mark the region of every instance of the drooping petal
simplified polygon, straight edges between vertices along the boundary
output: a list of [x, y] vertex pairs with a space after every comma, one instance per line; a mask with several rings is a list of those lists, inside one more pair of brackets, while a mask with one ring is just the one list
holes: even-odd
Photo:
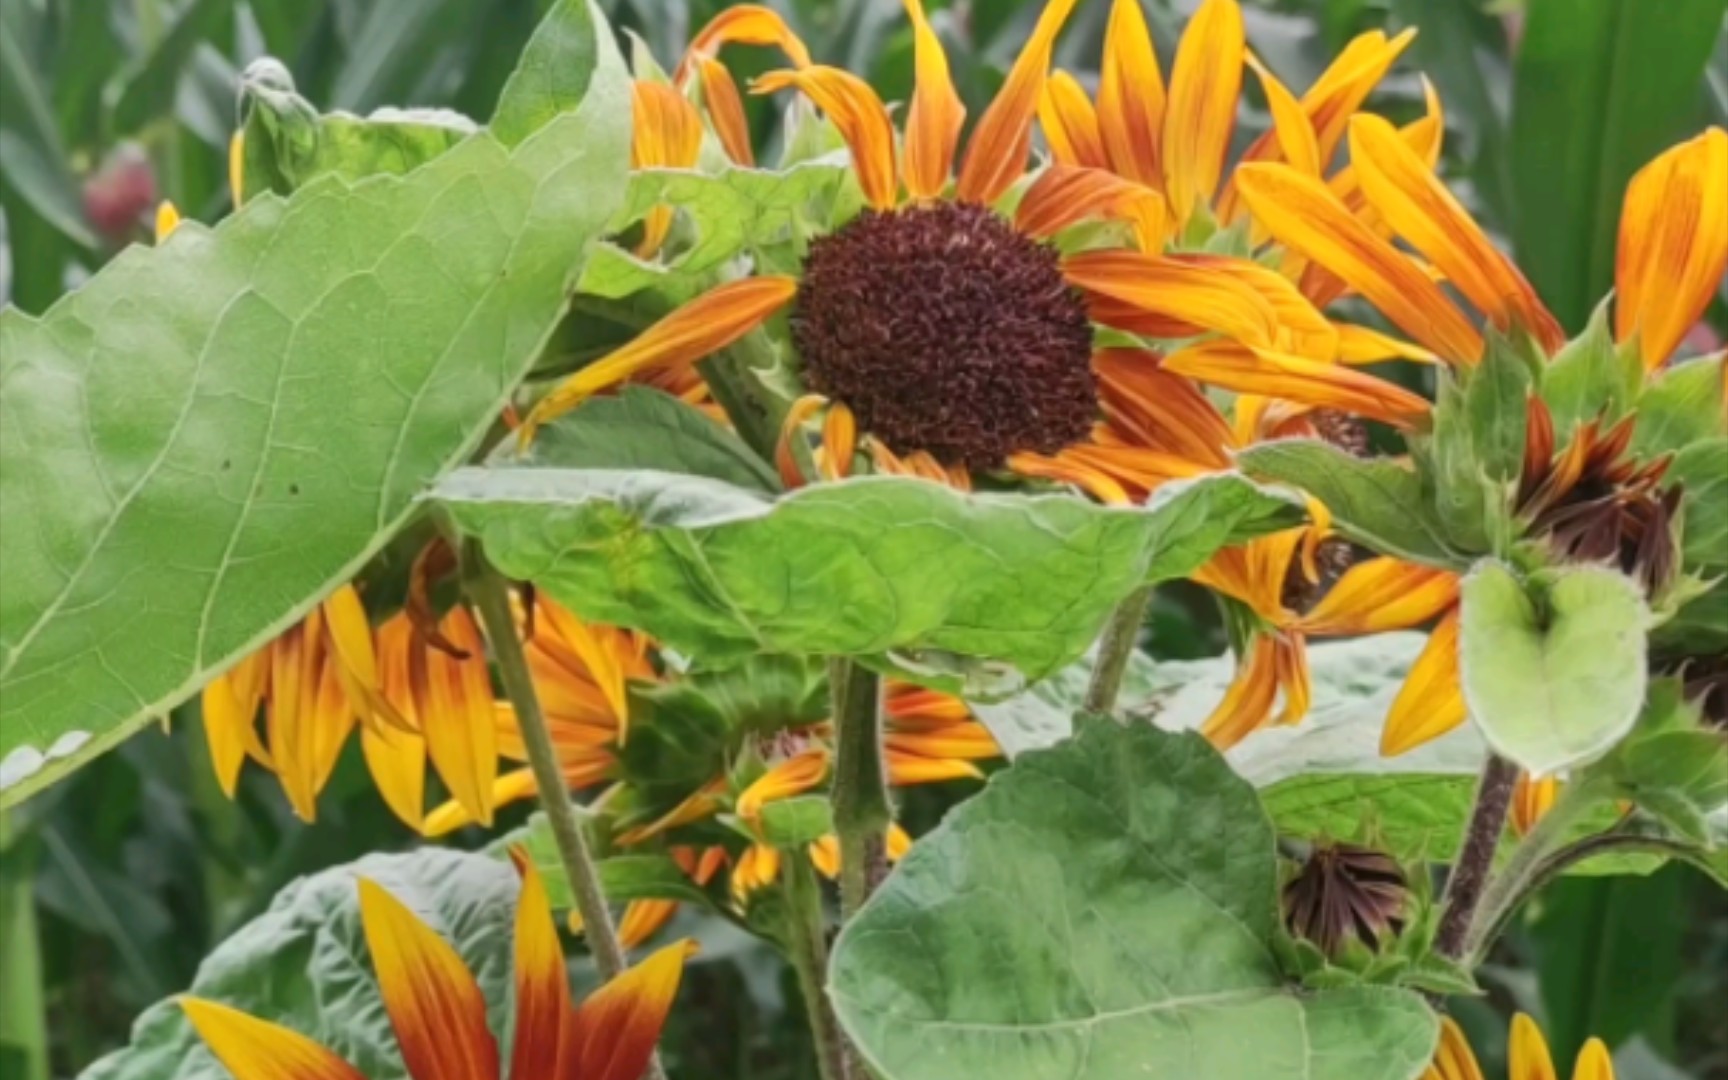
[[1164, 198], [1151, 189], [1101, 169], [1054, 165], [1045, 170], [1024, 194], [1016, 213], [1015, 228], [1029, 236], [1046, 239], [1079, 222], [1092, 219], [1127, 220], [1133, 227], [1141, 251], [1156, 252], [1162, 250], [1168, 222]]
[[525, 847], [513, 844], [508, 853], [521, 879], [514, 929], [515, 1032], [509, 1076], [523, 1078], [556, 1077], [567, 1016], [571, 1006], [563, 954], [545, 886]]
[[383, 1000], [407, 1068], [414, 1080], [498, 1080], [499, 1058], [496, 1042], [487, 1025], [486, 1002], [474, 978], [454, 949], [384, 888], [363, 877], [358, 882], [362, 924]]
[[1528, 772], [1521, 772], [1514, 788], [1509, 820], [1517, 836], [1525, 836], [1552, 806], [1558, 795], [1561, 782], [1553, 774], [1536, 780]]
[[681, 941], [660, 949], [641, 963], [631, 967], [589, 995], [571, 1017], [566, 1042], [569, 1049], [558, 1076], [594, 1080], [638, 1080], [651, 1057], [680, 983], [685, 960], [696, 951], [693, 942]]
[[211, 1052], [237, 1080], [366, 1080], [363, 1074], [330, 1051], [300, 1033], [213, 1001], [188, 996], [177, 999], [189, 1022]]
[[804, 67], [810, 64], [810, 55], [804, 43], [773, 9], [759, 4], [736, 4], [720, 12], [693, 37], [684, 56], [674, 74], [674, 82], [680, 86], [686, 85], [691, 69], [698, 58], [715, 56], [722, 47], [728, 44], [762, 45], [780, 47], [794, 67]]
[[1101, 296], [1154, 315], [1179, 320], [1207, 330], [1217, 331], [1246, 344], [1271, 348], [1278, 328], [1274, 308], [1252, 288], [1231, 276], [1152, 253], [1101, 250], [1072, 255], [1062, 263], [1064, 278], [1090, 296]]
[[[453, 799], [425, 814], [421, 827], [422, 836], [436, 838], [468, 825], [477, 823], [477, 819], [464, 804]], [[488, 803], [492, 810], [536, 795], [536, 786], [531, 769], [524, 768], [501, 774], [494, 782]]]
[[787, 276], [755, 276], [720, 285], [684, 305], [651, 326], [629, 344], [571, 376], [537, 404], [518, 430], [519, 443], [527, 446], [539, 426], [567, 412], [597, 392], [617, 384], [644, 369], [687, 365], [733, 344], [767, 320], [794, 296], [797, 280]]
[[897, 787], [944, 782], [952, 780], [982, 778], [983, 772], [969, 761], [950, 758], [945, 759], [933, 758], [890, 747], [885, 749], [884, 757], [888, 782]]
[[1057, 69], [1046, 80], [1038, 111], [1040, 126], [1055, 162], [1070, 166], [1101, 169], [1109, 168], [1109, 159], [1105, 149], [1098, 116], [1084, 89], [1072, 75]]
[[628, 657], [621, 654], [621, 639], [607, 628], [589, 625], [563, 606], [541, 597], [537, 609], [545, 621], [552, 639], [572, 651], [587, 675], [603, 696], [611, 710], [616, 741], [622, 747], [628, 739]]
[[886, 107], [869, 84], [842, 69], [818, 65], [795, 70], [784, 70], [765, 73], [752, 84], [752, 93], [765, 94], [792, 87], [805, 95], [828, 116], [850, 148], [853, 167], [869, 205], [880, 210], [893, 207], [897, 200], [898, 185], [894, 129]]
[[763, 806], [767, 803], [801, 794], [820, 784], [827, 775], [830, 755], [826, 749], [817, 748], [803, 752], [776, 764], [739, 794], [735, 806], [738, 817], [749, 822], [759, 821]]
[[619, 920], [617, 930], [620, 943], [625, 949], [633, 949], [650, 939], [668, 924], [676, 914], [679, 906], [677, 901], [661, 899], [642, 899], [628, 902]]
[[462, 660], [440, 649], [424, 646], [413, 653], [413, 677], [424, 692], [418, 718], [430, 759], [454, 799], [481, 825], [491, 825], [493, 809], [492, 788], [498, 774], [498, 753], [492, 691], [483, 642], [473, 618], [464, 605], [453, 606], [439, 624], [442, 635], [468, 656]]
[[1234, 433], [1218, 409], [1192, 381], [1164, 370], [1154, 352], [1132, 349], [1102, 349], [1094, 353], [1093, 366], [1099, 378], [1101, 405], [1113, 428], [1127, 435], [1133, 446], [1160, 451], [1218, 472], [1230, 468], [1229, 451], [1237, 445]]
[[1300, 621], [1305, 632], [1318, 635], [1362, 635], [1409, 628], [1423, 624], [1451, 608], [1458, 598], [1458, 577], [1454, 572], [1413, 564], [1389, 556], [1361, 560], [1346, 571], [1319, 602]]
[[1262, 394], [1321, 408], [1331, 408], [1405, 427], [1428, 415], [1430, 404], [1426, 399], [1389, 381], [1341, 364], [1322, 362], [1273, 350], [1249, 348], [1226, 341], [1208, 341], [1182, 349], [1165, 358], [1165, 369], [1207, 384], [1248, 394]]
[[258, 708], [264, 697], [272, 666], [271, 646], [267, 646], [243, 659], [227, 672], [208, 683], [201, 696], [201, 714], [213, 767], [224, 794], [233, 799], [241, 768], [247, 756], [269, 767], [273, 762], [258, 735], [256, 724]]
[[[631, 168], [689, 168], [697, 162], [702, 138], [702, 123], [696, 109], [682, 93], [667, 84], [638, 79], [632, 83], [633, 117]], [[643, 237], [636, 250], [638, 257], [648, 258], [659, 250], [672, 224], [674, 213], [671, 207], [659, 206], [650, 211], [644, 223]]]
[[1333, 272], [1364, 296], [1406, 333], [1452, 362], [1468, 364], [1478, 361], [1484, 344], [1480, 334], [1419, 266], [1362, 223], [1321, 183], [1286, 166], [1256, 163], [1236, 170], [1237, 184], [1252, 213], [1277, 239]]
[[1338, 358], [1341, 332], [1299, 290], [1294, 283], [1280, 273], [1250, 259], [1199, 253], [1183, 253], [1170, 256], [1173, 260], [1234, 278], [1260, 295], [1273, 310], [1276, 324], [1275, 344], [1278, 350], [1330, 363]]
[[1514, 1015], [1511, 1027], [1509, 1053], [1509, 1080], [1556, 1080], [1556, 1075], [1547, 1043], [1536, 1023], [1526, 1014], [1519, 1012]]
[[883, 737], [886, 748], [937, 759], [991, 759], [1001, 755], [1001, 751], [990, 731], [979, 722], [968, 720], [943, 727], [920, 731], [891, 730]]
[[1454, 609], [1437, 623], [1424, 648], [1414, 663], [1388, 713], [1380, 745], [1381, 756], [1394, 757], [1423, 745], [1455, 729], [1466, 720], [1467, 711], [1461, 688], [1458, 657], [1459, 613]]
[[1259, 634], [1251, 645], [1247, 655], [1239, 665], [1234, 680], [1219, 704], [1200, 728], [1201, 733], [1220, 750], [1227, 750], [1269, 721], [1279, 687], [1277, 645], [1271, 634]]
[[833, 880], [838, 879], [841, 868], [841, 851], [838, 837], [831, 833], [820, 837], [807, 846], [807, 854], [816, 870], [826, 878]]
[[1299, 633], [1281, 633], [1275, 636], [1275, 664], [1278, 686], [1283, 696], [1284, 706], [1277, 720], [1280, 725], [1293, 725], [1301, 722], [1310, 710], [1312, 698], [1312, 684], [1305, 643]]
[[914, 31], [916, 83], [908, 114], [905, 136], [904, 180], [912, 198], [922, 200], [937, 197], [946, 186], [965, 113], [965, 109], [953, 85], [945, 52], [925, 13], [922, 0], [903, 0]]
[[1714, 128], [1663, 153], [1635, 174], [1627, 189], [1620, 223], [1616, 270], [1616, 335], [1622, 342], [1638, 332], [1640, 349], [1647, 370], [1664, 363], [1707, 307], [1728, 269], [1728, 130]]
[[1205, 0], [1189, 23], [1179, 44], [1172, 71], [1168, 104], [1161, 134], [1165, 191], [1173, 216], [1185, 222], [1197, 204], [1209, 205], [1218, 184], [1234, 128], [1246, 51], [1245, 29], [1237, 0]]
[[718, 812], [723, 806], [721, 797], [727, 790], [726, 779], [721, 777], [705, 785], [687, 797], [670, 811], [658, 818], [620, 833], [617, 839], [621, 846], [634, 845], [679, 826], [701, 820]]
[[700, 82], [702, 98], [714, 130], [728, 156], [735, 164], [752, 168], [755, 163], [750, 134], [741, 96], [735, 81], [726, 67], [716, 59], [702, 55], [695, 62]]
[[1141, 184], [1162, 191], [1165, 183], [1161, 158], [1167, 94], [1147, 25], [1139, 0], [1114, 0], [1106, 32], [1098, 102], [1098, 119], [1104, 146], [1114, 171]]
[[1018, 179], [1022, 172], [1030, 142], [1031, 122], [1038, 109], [1055, 41], [1077, 0], [1048, 0], [1026, 45], [1011, 68], [1004, 83], [971, 134], [957, 184], [957, 197], [962, 201], [991, 204]]
[[1352, 162], [1367, 200], [1395, 231], [1427, 258], [1480, 310], [1504, 331], [1518, 325], [1531, 333], [1546, 352], [1553, 354], [1565, 340], [1565, 333], [1518, 268], [1494, 245], [1432, 170], [1385, 118], [1363, 113], [1351, 119], [1349, 130]]
[[794, 447], [802, 438], [802, 427], [826, 405], [827, 399], [819, 394], [805, 394], [794, 400], [787, 410], [776, 445], [775, 462], [781, 481], [789, 491], [805, 485], [808, 481], [802, 470]]
[[1482, 1072], [1462, 1030], [1450, 1016], [1441, 1016], [1441, 1033], [1431, 1072], [1436, 1071], [1440, 1080], [1484, 1080]]

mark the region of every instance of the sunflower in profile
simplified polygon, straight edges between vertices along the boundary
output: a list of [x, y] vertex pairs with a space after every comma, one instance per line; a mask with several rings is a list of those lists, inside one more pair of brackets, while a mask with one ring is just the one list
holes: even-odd
[[[514, 926], [514, 1034], [507, 1075], [515, 1080], [637, 1080], [647, 1066], [681, 980], [683, 964], [693, 946], [683, 942], [667, 946], [589, 995], [578, 1007], [572, 1005], [565, 963], [544, 885], [524, 851], [514, 848], [510, 855], [523, 879]], [[487, 1004], [480, 987], [456, 951], [383, 887], [362, 878], [358, 883], [361, 919], [384, 1005], [411, 1080], [499, 1080], [507, 1065], [487, 1021]], [[211, 1000], [187, 996], [178, 1002], [204, 1043], [237, 1080], [365, 1080], [359, 1070], [307, 1036]]]
[[[914, 35], [915, 83], [902, 134], [876, 92], [849, 72], [809, 62], [808, 52], [772, 12], [749, 4], [730, 9], [701, 33], [673, 76], [674, 86], [639, 91], [636, 119], [660, 130], [637, 138], [664, 149], [638, 160], [688, 168], [696, 159], [703, 118], [678, 85], [700, 96], [723, 147], [741, 165], [749, 162], [736, 87], [714, 56], [733, 42], [779, 45], [792, 65], [757, 79], [754, 92], [796, 91], [825, 113], [847, 145], [865, 209], [849, 222], [811, 241], [798, 275], [757, 274], [717, 286], [678, 308], [621, 349], [576, 373], [537, 402], [519, 433], [527, 443], [538, 426], [625, 380], [663, 377], [734, 344], [784, 310], [809, 396], [790, 415], [799, 422], [824, 412], [825, 479], [849, 474], [856, 449], [879, 471], [913, 473], [964, 487], [977, 471], [1015, 470], [1021, 455], [1053, 454], [1079, 444], [1123, 474], [1134, 472], [1133, 455], [1091, 440], [1101, 407], [1094, 344], [1100, 304], [1171, 337], [1227, 340], [1301, 355], [1293, 385], [1309, 402], [1347, 407], [1352, 395], [1375, 401], [1377, 414], [1410, 415], [1419, 401], [1335, 361], [1345, 353], [1344, 336], [1281, 276], [1240, 260], [1216, 256], [1173, 258], [1162, 254], [1169, 215], [1164, 194], [1098, 170], [1048, 169], [1025, 186], [1032, 136], [1055, 40], [1075, 0], [1050, 0], [995, 98], [962, 140], [966, 111], [952, 85], [946, 56], [919, 0], [905, 0]], [[1210, 60], [1182, 64], [1181, 99], [1195, 98], [1195, 138], [1178, 140], [1176, 161], [1199, 198], [1212, 198], [1236, 109], [1233, 90], [1221, 110], [1206, 78]], [[1064, 253], [1051, 241], [1071, 227], [1095, 220], [1124, 223], [1134, 236], [1120, 249]], [[652, 241], [664, 231], [651, 218], [645, 230]], [[1352, 334], [1356, 348], [1383, 346]], [[1212, 49], [1231, 51], [1225, 34]]]
[[[1528, 1015], [1517, 1013], [1511, 1025], [1509, 1055], [1509, 1080], [1553, 1080], [1558, 1076], [1548, 1045], [1540, 1029]], [[1440, 1042], [1433, 1061], [1422, 1075], [1421, 1080], [1484, 1080], [1484, 1074], [1461, 1029], [1450, 1017], [1442, 1017]], [[1606, 1046], [1600, 1039], [1591, 1038], [1580, 1051], [1571, 1074], [1572, 1080], [1614, 1080], [1615, 1070]]]
[[[1641, 461], [1630, 451], [1637, 414], [1611, 424], [1598, 417], [1569, 432], [1557, 431], [1546, 404], [1532, 398], [1515, 511], [1526, 535], [1545, 541], [1557, 558], [1613, 563], [1656, 596], [1679, 570], [1671, 525], [1678, 510], [1677, 493], [1663, 484], [1667, 460]], [[1614, 329], [1621, 346], [1636, 349], [1647, 371], [1666, 365], [1705, 308], [1728, 267], [1728, 132], [1714, 128], [1661, 154], [1633, 177], [1624, 196], [1615, 274]], [[1429, 268], [1366, 223], [1324, 182], [1288, 164], [1254, 163], [1237, 170], [1238, 191], [1259, 224], [1277, 241], [1337, 277], [1406, 333], [1453, 366], [1478, 364], [1486, 347], [1483, 328], [1437, 284]], [[1500, 252], [1406, 141], [1382, 119], [1363, 114], [1348, 124], [1351, 159], [1365, 204], [1500, 332], [1524, 332], [1550, 358], [1565, 343], [1564, 333], [1524, 275]], [[1411, 621], [1381, 619], [1376, 630], [1419, 625], [1438, 613], [1438, 621], [1390, 711], [1382, 737], [1382, 753], [1399, 755], [1453, 730], [1467, 718], [1458, 669], [1459, 610], [1454, 603], [1433, 614], [1411, 610]], [[1432, 582], [1434, 569], [1406, 563], [1388, 586], [1398, 596]], [[1365, 633], [1364, 620], [1351, 612], [1313, 621], [1318, 633]], [[1535, 788], [1523, 795], [1527, 823], [1552, 799], [1552, 789]]]

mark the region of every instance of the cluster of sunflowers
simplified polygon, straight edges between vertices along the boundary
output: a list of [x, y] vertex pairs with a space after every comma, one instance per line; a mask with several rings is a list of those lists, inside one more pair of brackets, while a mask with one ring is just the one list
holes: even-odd
[[[633, 383], [662, 387], [724, 419], [700, 363], [784, 321], [802, 385], [773, 418], [773, 459], [788, 489], [875, 471], [959, 487], [1064, 486], [1105, 504], [1140, 504], [1167, 483], [1237, 468], [1239, 453], [1270, 440], [1309, 436], [1363, 458], [1394, 435], [1430, 432], [1436, 406], [1373, 368], [1395, 360], [1466, 374], [1511, 338], [1545, 364], [1569, 343], [1534, 289], [1436, 175], [1446, 120], [1430, 86], [1424, 115], [1399, 128], [1362, 107], [1412, 39], [1368, 33], [1352, 41], [1306, 93], [1289, 90], [1248, 47], [1238, 0], [1206, 0], [1191, 19], [1166, 82], [1138, 2], [1115, 0], [1095, 92], [1051, 65], [1054, 44], [1077, 0], [1050, 0], [991, 104], [970, 126], [937, 34], [919, 0], [904, 0], [914, 33], [916, 88], [899, 117], [855, 74], [819, 63], [772, 9], [737, 4], [701, 31], [671, 72], [637, 70], [633, 166], [644, 171], [755, 167], [744, 96], [718, 55], [730, 45], [775, 46], [788, 64], [753, 81], [750, 94], [794, 94], [793, 116], [844, 143], [860, 208], [801, 240], [793, 273], [733, 262], [718, 281], [509, 415], [520, 445], [583, 402]], [[523, 740], [514, 709], [494, 691], [485, 637], [464, 602], [438, 602], [456, 560], [435, 540], [416, 562], [401, 609], [381, 614], [354, 584], [204, 690], [203, 717], [218, 778], [231, 795], [246, 760], [274, 771], [296, 813], [309, 821], [345, 741], [356, 731], [380, 795], [404, 824], [428, 837], [492, 822], [499, 808], [536, 792]], [[739, 917], [782, 872], [783, 852], [761, 830], [766, 807], [829, 784], [834, 742], [820, 668], [787, 661], [772, 674], [790, 687], [768, 712], [685, 708], [707, 674], [633, 629], [596, 625], [523, 586], [513, 610], [567, 786], [591, 797], [611, 850], [662, 852]], [[1401, 755], [1460, 726], [1458, 572], [1358, 548], [1322, 500], [1309, 499], [1310, 522], [1221, 552], [1193, 576], [1229, 606], [1238, 659], [1236, 678], [1201, 729], [1221, 749], [1270, 724], [1299, 724], [1311, 708], [1307, 641], [1431, 626], [1428, 641], [1384, 724], [1383, 753]], [[1678, 487], [1664, 483], [1668, 458], [1634, 451], [1634, 417], [1558, 427], [1541, 395], [1532, 395], [1514, 509], [1520, 528], [1563, 560], [1614, 560], [1659, 601], [1680, 576]], [[1670, 363], [1728, 266], [1728, 132], [1713, 129], [1660, 155], [1633, 178], [1623, 206], [1612, 318], [1613, 340], [1651, 373]], [[895, 786], [980, 778], [997, 744], [960, 697], [892, 681], [884, 693], [885, 762]], [[643, 266], [675, 259], [689, 232], [676, 202], [651, 208], [627, 239]], [[1231, 160], [1244, 77], [1253, 75], [1269, 108], [1273, 127]], [[652, 939], [676, 913], [676, 900], [636, 899], [619, 924], [626, 946]], [[1527, 830], [1555, 797], [1555, 778], [1522, 781], [1513, 820]], [[1430, 1076], [1481, 1075], [1450, 1025]], [[1553, 1075], [1540, 1035], [1521, 1019], [1513, 1051], [1534, 1075]], [[839, 873], [839, 843], [827, 834], [804, 849], [823, 874]], [[241, 1022], [191, 1005], [213, 1046]], [[1610, 1077], [1605, 1052], [1592, 1045], [1576, 1075]], [[1331, 314], [1346, 297], [1393, 333]], [[912, 842], [896, 825], [885, 846], [894, 859]], [[428, 765], [449, 799], [428, 807]]]

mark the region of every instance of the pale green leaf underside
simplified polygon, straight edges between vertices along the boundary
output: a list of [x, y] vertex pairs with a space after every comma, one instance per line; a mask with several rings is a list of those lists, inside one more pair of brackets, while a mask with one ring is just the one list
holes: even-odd
[[911, 478], [871, 477], [809, 487], [777, 498], [700, 477], [641, 471], [473, 468], [456, 471], [434, 493], [460, 528], [481, 540], [490, 559], [512, 577], [534, 582], [590, 620], [643, 629], [679, 651], [716, 664], [762, 652], [862, 656], [922, 649], [1004, 661], [1034, 679], [1070, 663], [1095, 638], [1112, 605], [1142, 582], [1187, 574], [1219, 547], [1291, 521], [1292, 506], [1230, 473], [1165, 487], [1146, 508], [1107, 508], [1067, 496], [969, 494]]
[[1304, 994], [1286, 986], [1268, 943], [1276, 931], [1276, 868], [1272, 830], [1251, 789], [1199, 736], [1097, 723], [1056, 749], [1026, 754], [918, 845], [840, 937], [830, 986], [841, 1021], [885, 1080], [949, 1080], [960, 1076], [1012, 1080], [1116, 1080], [1131, 1076], [1205, 1076], [1212, 1080], [1409, 1080], [1426, 1065], [1435, 1040], [1435, 1018], [1415, 995], [1372, 987]]
[[[335, 583], [349, 576], [410, 512], [416, 493], [467, 453], [553, 329], [588, 241], [603, 227], [621, 188], [627, 157], [629, 97], [611, 49], [586, 101], [510, 152], [487, 134], [476, 135], [405, 178], [378, 177], [351, 185], [329, 176], [283, 200], [262, 196], [212, 231], [188, 223], [158, 249], [132, 248], [38, 320], [8, 309], [0, 317], [0, 619], [0, 748], [13, 801], [193, 693], [204, 681], [296, 619]], [[80, 731], [90, 735], [75, 752], [20, 778], [39, 753]]]
[[1540, 613], [1521, 582], [1502, 564], [1485, 561], [1463, 581], [1460, 645], [1461, 682], [1470, 714], [1494, 750], [1540, 776], [1589, 762], [1602, 755], [1632, 728], [1642, 707], [1647, 680], [1646, 659], [1649, 613], [1637, 585], [1618, 571], [1582, 565], [1556, 573], [1547, 587], [1546, 610]]

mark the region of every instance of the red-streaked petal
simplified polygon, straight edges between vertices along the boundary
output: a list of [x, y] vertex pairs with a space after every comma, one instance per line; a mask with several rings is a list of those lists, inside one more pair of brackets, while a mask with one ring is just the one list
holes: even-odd
[[498, 776], [498, 750], [493, 696], [484, 643], [472, 616], [463, 605], [455, 605], [438, 624], [443, 637], [468, 656], [461, 660], [440, 649], [424, 646], [413, 655], [413, 672], [425, 689], [424, 706], [418, 718], [430, 759], [453, 797], [482, 825], [492, 824], [492, 788]]
[[914, 199], [929, 199], [940, 195], [946, 186], [965, 113], [965, 109], [953, 85], [945, 52], [926, 16], [921, 0], [902, 0], [914, 29], [916, 84], [906, 124], [903, 171], [907, 190]]
[[1040, 101], [1054, 43], [1076, 0], [1048, 0], [1031, 36], [1006, 77], [1005, 82], [971, 134], [957, 184], [957, 197], [962, 201], [991, 204], [1019, 178], [1024, 169], [1032, 121]]
[[648, 959], [629, 969], [591, 994], [571, 1016], [565, 1065], [557, 1075], [585, 1080], [639, 1080], [652, 1054], [678, 988], [686, 958], [696, 950], [692, 942], [680, 941], [655, 952]]
[[194, 997], [182, 997], [177, 1000], [195, 1031], [218, 1060], [238, 1080], [366, 1080], [363, 1074], [327, 1049], [299, 1033], [216, 1002]]
[[571, 1006], [563, 954], [545, 886], [525, 847], [513, 844], [508, 852], [522, 880], [515, 921], [514, 964], [515, 996], [515, 1032], [509, 1076], [523, 1078], [556, 1077], [567, 1015]]
[[1107, 27], [1098, 101], [1098, 120], [1104, 146], [1114, 171], [1143, 185], [1162, 191], [1164, 186], [1161, 146], [1166, 107], [1166, 92], [1147, 24], [1139, 0], [1114, 0]]
[[1205, 0], [1185, 29], [1173, 64], [1168, 104], [1161, 134], [1166, 196], [1175, 219], [1185, 222], [1197, 204], [1209, 206], [1218, 184], [1233, 131], [1241, 87], [1246, 41], [1241, 11], [1236, 0]]
[[1728, 268], [1728, 131], [1715, 127], [1657, 157], [1634, 176], [1626, 192], [1620, 226], [1616, 270], [1616, 335], [1623, 341], [1637, 331], [1645, 368], [1653, 369], [1666, 361], [1707, 307]]
[[1057, 70], [1050, 74], [1045, 84], [1039, 107], [1039, 122], [1054, 159], [1061, 164], [1079, 167], [1105, 169], [1109, 167], [1109, 160], [1103, 142], [1098, 115], [1086, 93], [1075, 78], [1065, 71]]
[[1164, 199], [1156, 191], [1101, 169], [1054, 165], [1045, 170], [1024, 194], [1016, 213], [1016, 229], [1035, 238], [1049, 238], [1072, 225], [1091, 219], [1116, 219], [1131, 222], [1142, 251], [1157, 252], [1162, 249], [1168, 222]]
[[753, 167], [755, 162], [748, 124], [741, 96], [735, 81], [722, 63], [710, 57], [702, 56], [695, 61], [699, 76], [702, 96], [714, 130], [729, 158], [740, 166]]
[[485, 1000], [473, 976], [453, 948], [382, 887], [362, 877], [358, 882], [362, 922], [381, 993], [406, 1065], [414, 1080], [498, 1080], [499, 1058], [496, 1042], [487, 1025]]
[[1221, 750], [1226, 750], [1269, 722], [1279, 688], [1276, 640], [1271, 634], [1257, 635], [1244, 661], [1238, 666], [1235, 678], [1220, 703], [1200, 728], [1201, 734]]
[[714, 57], [722, 47], [728, 44], [765, 45], [779, 47], [796, 68], [810, 65], [810, 56], [807, 48], [775, 10], [759, 4], [736, 4], [720, 12], [694, 36], [674, 75], [674, 81], [680, 86], [685, 85], [697, 57]]
[[855, 172], [869, 204], [878, 209], [892, 208], [897, 200], [898, 186], [894, 128], [886, 108], [869, 84], [842, 69], [818, 65], [800, 69], [769, 72], [752, 83], [752, 93], [763, 94], [795, 87], [827, 115], [850, 147]]
[[1126, 251], [1093, 251], [1071, 256], [1063, 262], [1063, 275], [1069, 282], [1091, 296], [1103, 296], [1138, 310], [1222, 333], [1246, 344], [1271, 348], [1278, 328], [1274, 308], [1251, 287], [1229, 275], [1159, 255]]

